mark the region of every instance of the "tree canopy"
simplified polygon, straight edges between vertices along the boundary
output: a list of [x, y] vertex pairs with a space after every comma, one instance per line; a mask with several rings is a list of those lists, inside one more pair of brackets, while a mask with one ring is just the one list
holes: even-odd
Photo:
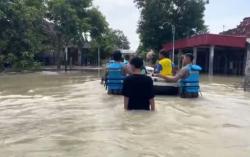
[[41, 51], [42, 47], [42, 42], [44, 38], [41, 30], [42, 18], [40, 17], [44, 16], [44, 11], [43, 13], [44, 8], [43, 1], [39, 0], [8, 0], [0, 2], [0, 25], [1, 29], [0, 34], [0, 67], [11, 65], [15, 67], [25, 68], [34, 64], [34, 57], [37, 52]]
[[130, 44], [127, 38], [121, 30], [116, 30], [108, 28], [105, 32], [106, 33], [103, 33], [101, 37], [96, 40], [93, 40], [91, 41], [92, 47], [99, 47], [101, 51], [101, 52], [105, 52], [107, 53], [102, 53], [102, 56], [101, 56], [103, 59], [111, 56], [111, 54], [114, 50], [121, 49], [130, 49]]
[[121, 30], [111, 30], [111, 34], [113, 37], [113, 41], [117, 48], [120, 49], [130, 49], [130, 44], [127, 38]]
[[85, 43], [90, 43], [94, 46], [91, 48], [96, 50], [97, 47], [101, 47], [103, 52], [108, 54], [116, 48], [129, 48], [129, 43], [125, 35], [120, 31], [113, 31], [109, 26], [103, 14], [92, 4], [92, 0], [5, 0], [0, 2], [0, 68], [8, 67], [24, 69], [26, 68], [33, 67], [38, 64], [36, 61], [36, 55], [39, 53], [50, 50], [56, 52], [59, 65], [63, 56], [63, 48], [74, 45], [82, 48]]
[[176, 39], [192, 36], [192, 35], [202, 33], [207, 31], [207, 27], [205, 26], [203, 17], [204, 17], [205, 6], [206, 2], [203, 0], [134, 0], [134, 1], [141, 12], [141, 18], [139, 22], [138, 33], [140, 34], [141, 44], [140, 49], [153, 49], [157, 51], [161, 49], [163, 44], [172, 40], [172, 25], [174, 25], [176, 29]]

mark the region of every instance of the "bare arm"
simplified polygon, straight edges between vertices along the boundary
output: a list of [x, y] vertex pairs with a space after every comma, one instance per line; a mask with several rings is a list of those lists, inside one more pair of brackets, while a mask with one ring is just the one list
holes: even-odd
[[129, 65], [126, 65], [123, 70], [125, 74], [127, 74], [131, 75], [132, 73], [129, 67]]
[[180, 75], [177, 75], [173, 77], [165, 76], [161, 75], [159, 76], [169, 82], [176, 82], [181, 79]]
[[187, 69], [184, 69], [180, 70], [174, 77], [168, 76], [164, 76], [162, 75], [158, 76], [164, 79], [169, 82], [177, 82], [181, 79], [186, 77], [184, 76], [186, 76], [188, 72]]
[[128, 108], [129, 98], [125, 96], [124, 97], [124, 109], [127, 110], [128, 110]]
[[105, 79], [108, 75], [108, 68], [106, 66], [104, 69], [103, 67], [103, 71], [104, 73], [103, 72]]
[[151, 100], [150, 98], [150, 103], [151, 111], [155, 111], [155, 101], [153, 97]]

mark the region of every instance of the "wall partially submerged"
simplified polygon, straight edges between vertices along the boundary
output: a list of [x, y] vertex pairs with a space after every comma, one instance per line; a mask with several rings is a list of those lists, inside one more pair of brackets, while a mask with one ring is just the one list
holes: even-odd
[[245, 91], [249, 91], [250, 93], [250, 37], [247, 41], [248, 45], [247, 46], [247, 56], [246, 61], [245, 76], [245, 80], [244, 87]]

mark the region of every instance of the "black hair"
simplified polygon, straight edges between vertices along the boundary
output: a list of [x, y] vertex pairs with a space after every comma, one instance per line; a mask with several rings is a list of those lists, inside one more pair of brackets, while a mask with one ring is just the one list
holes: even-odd
[[117, 50], [115, 51], [114, 51], [112, 56], [113, 58], [113, 60], [117, 61], [121, 61], [122, 59], [122, 55], [121, 51]]
[[143, 61], [144, 60], [139, 57], [135, 57], [131, 59], [130, 64], [136, 68], [138, 69], [142, 69], [144, 64]]
[[192, 53], [188, 53], [184, 54], [184, 56], [190, 58], [191, 62], [193, 62], [194, 57]]
[[126, 55], [124, 56], [125, 60], [129, 60], [130, 58], [130, 56], [128, 55]]
[[170, 53], [166, 52], [168, 51], [163, 50], [158, 53], [160, 54], [167, 58], [169, 57]]

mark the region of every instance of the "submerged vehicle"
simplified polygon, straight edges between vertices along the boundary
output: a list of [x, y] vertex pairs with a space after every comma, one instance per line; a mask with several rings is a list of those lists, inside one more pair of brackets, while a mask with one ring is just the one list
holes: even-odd
[[154, 85], [154, 93], [157, 95], [178, 95], [179, 93], [179, 83], [173, 83], [167, 82], [163, 79], [158, 77], [152, 77]]
[[[154, 90], [156, 95], [179, 95], [183, 98], [195, 98], [199, 97], [200, 89], [200, 72], [202, 69], [200, 66], [196, 65], [190, 65], [188, 70], [190, 75], [187, 78], [183, 79], [177, 83], [166, 82], [164, 79], [157, 77], [152, 77], [154, 84]], [[150, 76], [152, 76], [153, 72], [153, 68], [149, 67], [147, 67], [147, 71], [148, 71]]]
[[173, 83], [167, 82], [163, 79], [158, 77], [153, 77], [153, 72], [154, 74], [155, 69], [151, 67], [146, 67], [148, 75], [149, 76], [152, 78], [154, 86], [154, 93], [157, 95], [178, 95], [179, 93], [179, 83]]

